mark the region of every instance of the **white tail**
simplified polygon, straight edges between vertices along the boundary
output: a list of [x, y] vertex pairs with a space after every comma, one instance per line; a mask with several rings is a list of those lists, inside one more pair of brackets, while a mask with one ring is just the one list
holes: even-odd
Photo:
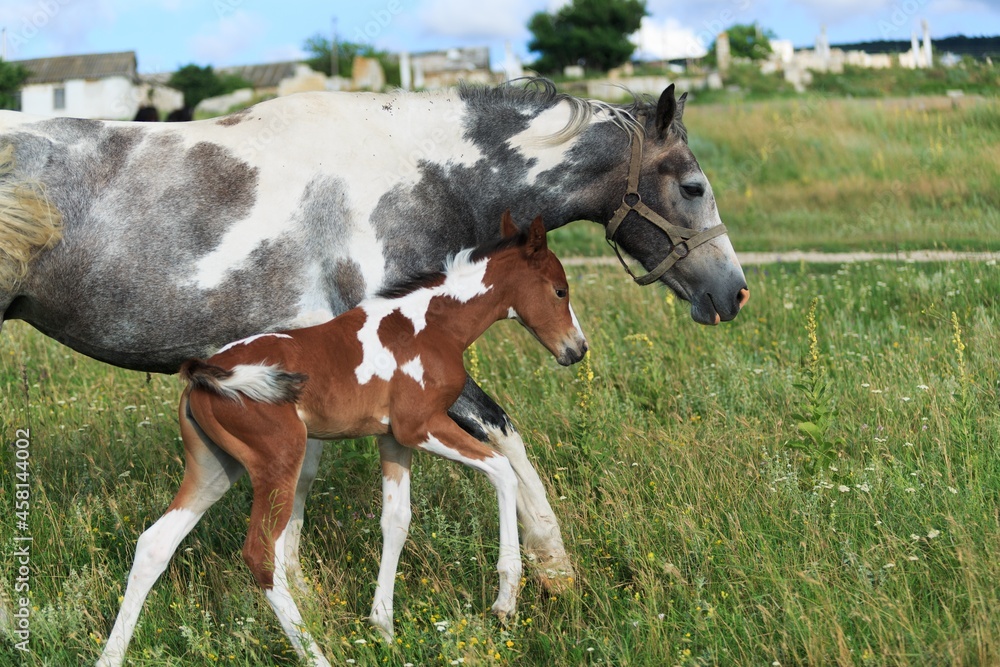
[[228, 370], [199, 360], [190, 360], [182, 366], [180, 373], [193, 387], [209, 391], [236, 401], [241, 401], [243, 397], [258, 402], [277, 404], [296, 401], [307, 378], [303, 375], [286, 371], [277, 365], [253, 364], [239, 364]]
[[9, 145], [0, 151], [0, 290], [12, 290], [27, 275], [30, 262], [37, 253], [55, 246], [62, 237], [62, 216], [46, 196], [43, 184], [33, 181], [19, 180], [13, 176], [15, 166], [14, 145]]

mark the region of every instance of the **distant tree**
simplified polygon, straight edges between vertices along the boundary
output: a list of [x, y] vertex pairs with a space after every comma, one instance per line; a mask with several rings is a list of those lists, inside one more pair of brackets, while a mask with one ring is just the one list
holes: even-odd
[[17, 109], [17, 94], [24, 82], [31, 73], [21, 65], [0, 60], [0, 108], [5, 109]]
[[573, 0], [554, 13], [539, 12], [532, 16], [527, 26], [534, 38], [528, 44], [530, 50], [541, 54], [532, 66], [543, 73], [560, 72], [565, 66], [581, 64], [590, 69], [604, 71], [622, 64], [630, 58], [636, 47], [628, 37], [639, 30], [642, 18], [648, 14], [645, 0]]
[[[389, 85], [400, 85], [399, 62], [387, 52], [375, 49], [373, 45], [342, 41], [337, 44], [337, 62], [338, 76], [350, 78], [352, 74], [352, 67], [355, 56], [375, 58], [379, 61], [386, 75], [386, 80]], [[331, 41], [321, 35], [317, 34], [307, 39], [302, 47], [310, 56], [305, 62], [314, 70], [330, 76], [332, 71], [332, 54]]]
[[[747, 58], [751, 60], [759, 60], [766, 59], [772, 52], [770, 40], [776, 38], [776, 34], [772, 30], [763, 28], [756, 24], [735, 24], [726, 30], [730, 44], [730, 53], [733, 58]], [[716, 43], [712, 42], [707, 58], [711, 64], [716, 64]]]
[[252, 87], [250, 83], [238, 76], [232, 75], [226, 75], [218, 76], [210, 65], [202, 67], [194, 64], [190, 64], [181, 68], [172, 74], [168, 82], [169, 86], [178, 90], [184, 94], [184, 104], [186, 108], [193, 109], [204, 99], [229, 93], [238, 89]]

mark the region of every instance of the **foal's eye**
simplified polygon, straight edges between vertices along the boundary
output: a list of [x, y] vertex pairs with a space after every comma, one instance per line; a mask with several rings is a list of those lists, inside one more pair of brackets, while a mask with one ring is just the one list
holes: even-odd
[[568, 296], [568, 289], [562, 288], [556, 288], [555, 293], [558, 298], [563, 299]]

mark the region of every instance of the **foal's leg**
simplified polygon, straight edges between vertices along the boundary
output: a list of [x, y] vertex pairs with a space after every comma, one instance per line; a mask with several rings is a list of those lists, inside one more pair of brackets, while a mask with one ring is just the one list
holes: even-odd
[[381, 522], [383, 546], [377, 585], [370, 617], [370, 621], [391, 644], [393, 637], [393, 605], [394, 587], [399, 558], [407, 536], [411, 517], [410, 500], [410, 466], [413, 452], [402, 446], [390, 435], [379, 437], [382, 474], [383, 504]]
[[265, 595], [294, 649], [305, 662], [313, 667], [331, 667], [313, 638], [304, 628], [303, 620], [289, 589], [286, 555], [287, 532], [306, 448], [306, 427], [298, 417], [293, 404], [236, 403], [223, 399], [195, 396], [193, 400], [194, 413], [209, 434], [247, 469], [253, 486], [253, 503], [243, 557], [255, 578], [265, 591]]
[[516, 500], [518, 488], [518, 479], [509, 461], [505, 456], [490, 449], [464, 431], [448, 416], [442, 415], [428, 421], [426, 440], [417, 447], [451, 460], [457, 461], [484, 473], [496, 489], [499, 509], [500, 539], [499, 557], [497, 566], [500, 582], [498, 596], [491, 609], [502, 619], [514, 614], [522, 570], [518, 537]]
[[184, 478], [179, 491], [164, 515], [140, 536], [120, 611], [101, 657], [97, 663], [98, 667], [116, 667], [122, 664], [126, 650], [135, 628], [142, 605], [154, 583], [166, 568], [178, 545], [210, 506], [219, 499], [244, 472], [243, 467], [227, 453], [212, 443], [191, 419], [187, 411], [187, 394], [181, 401], [180, 425], [184, 443], [186, 463]]
[[449, 415], [466, 431], [479, 440], [492, 446], [507, 458], [517, 477], [517, 515], [524, 529], [522, 540], [527, 558], [539, 582], [550, 592], [559, 593], [571, 587], [574, 575], [574, 570], [564, 546], [558, 521], [547, 499], [545, 487], [526, 455], [524, 442], [506, 414], [471, 378], [467, 378], [463, 393], [449, 411]]
[[299, 552], [305, 505], [310, 489], [317, 475], [324, 444], [321, 440], [307, 439], [306, 450], [296, 488], [291, 517], [286, 532], [285, 547], [286, 565], [289, 581], [302, 591], [307, 591], [308, 587], [305, 582], [301, 567]]

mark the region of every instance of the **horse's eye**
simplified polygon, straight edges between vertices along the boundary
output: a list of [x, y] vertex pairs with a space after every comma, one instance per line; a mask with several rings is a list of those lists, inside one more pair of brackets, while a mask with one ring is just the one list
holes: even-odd
[[692, 183], [690, 184], [685, 184], [681, 185], [681, 189], [684, 195], [689, 198], [695, 198], [703, 196], [705, 191], [704, 185], [700, 183]]
[[556, 288], [555, 291], [556, 296], [560, 299], [566, 298], [568, 294], [568, 289], [562, 288]]

